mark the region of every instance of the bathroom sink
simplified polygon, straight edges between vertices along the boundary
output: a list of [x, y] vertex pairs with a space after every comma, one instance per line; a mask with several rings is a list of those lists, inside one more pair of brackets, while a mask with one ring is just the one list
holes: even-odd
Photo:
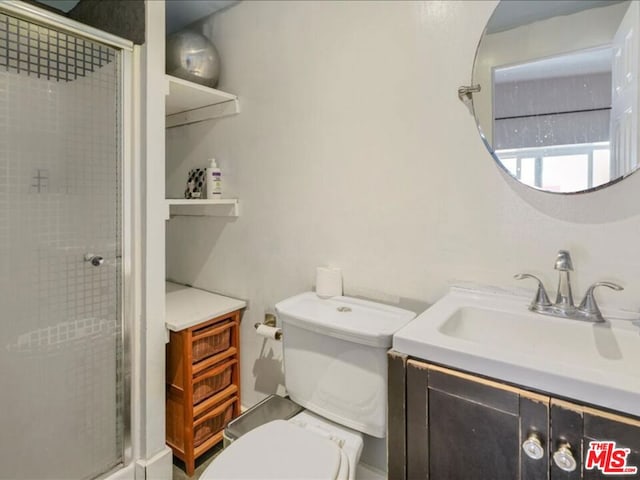
[[524, 355], [553, 355], [555, 361], [572, 363], [578, 361], [584, 364], [600, 358], [615, 359], [621, 357], [620, 344], [627, 344], [630, 349], [640, 349], [639, 334], [631, 330], [616, 329], [612, 330], [608, 324], [604, 325], [549, 317], [527, 311], [526, 300], [520, 306], [522, 311], [504, 311], [468, 306], [458, 307], [438, 328], [441, 334], [461, 340], [478, 344], [492, 345]]
[[640, 416], [640, 328], [631, 321], [640, 315], [633, 312], [603, 312], [607, 322], [602, 324], [546, 316], [528, 311], [530, 298], [510, 293], [454, 287], [448, 294], [394, 335], [393, 350], [418, 358], [511, 382], [523, 386]]

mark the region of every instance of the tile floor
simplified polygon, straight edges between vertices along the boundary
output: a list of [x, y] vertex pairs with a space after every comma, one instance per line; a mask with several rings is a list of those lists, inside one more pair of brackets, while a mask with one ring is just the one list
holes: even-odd
[[196, 468], [193, 476], [189, 477], [185, 471], [183, 462], [174, 457], [173, 464], [173, 480], [198, 480], [206, 468], [222, 450], [223, 443], [221, 441], [218, 445], [198, 459], [196, 461]]

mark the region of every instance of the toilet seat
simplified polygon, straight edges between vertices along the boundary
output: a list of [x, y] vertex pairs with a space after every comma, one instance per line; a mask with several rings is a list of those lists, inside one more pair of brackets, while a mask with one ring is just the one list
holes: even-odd
[[236, 440], [221, 453], [202, 474], [201, 480], [287, 480], [342, 480], [348, 478], [349, 464], [347, 456], [334, 441], [287, 421], [275, 420], [258, 427]]

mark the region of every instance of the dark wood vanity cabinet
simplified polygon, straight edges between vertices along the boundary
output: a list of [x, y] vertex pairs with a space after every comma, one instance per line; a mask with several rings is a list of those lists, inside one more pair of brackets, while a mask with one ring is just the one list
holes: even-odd
[[549, 398], [544, 396], [421, 362], [409, 360], [406, 367], [407, 383], [407, 408], [406, 412], [407, 438], [407, 479], [457, 480], [478, 479], [530, 480], [546, 478], [549, 467], [548, 455], [536, 461], [520, 453], [520, 447], [530, 434], [542, 439], [548, 439]]
[[[640, 467], [640, 420], [613, 414], [574, 403], [564, 401], [494, 380], [415, 360], [390, 352], [389, 375], [389, 480], [549, 480], [598, 479], [607, 478], [601, 468], [611, 464], [606, 452], [594, 455], [595, 468], [587, 469], [585, 463], [591, 441], [615, 442], [614, 449], [630, 449], [625, 459], [628, 467]], [[640, 478], [640, 472], [621, 475], [618, 471], [617, 478]]]

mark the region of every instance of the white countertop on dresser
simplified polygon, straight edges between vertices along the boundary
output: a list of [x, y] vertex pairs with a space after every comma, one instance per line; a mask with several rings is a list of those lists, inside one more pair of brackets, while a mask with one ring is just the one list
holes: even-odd
[[213, 293], [196, 288], [186, 286], [167, 281], [166, 286], [166, 325], [169, 330], [180, 331], [220, 316], [246, 307], [245, 301]]

